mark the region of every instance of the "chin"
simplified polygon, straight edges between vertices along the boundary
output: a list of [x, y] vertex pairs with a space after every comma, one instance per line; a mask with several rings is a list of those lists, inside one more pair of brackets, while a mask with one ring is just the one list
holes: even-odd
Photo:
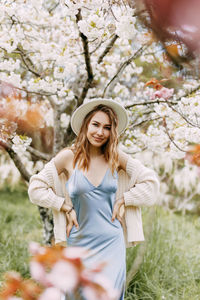
[[96, 147], [102, 147], [104, 144], [105, 143], [94, 142], [90, 143], [90, 144]]

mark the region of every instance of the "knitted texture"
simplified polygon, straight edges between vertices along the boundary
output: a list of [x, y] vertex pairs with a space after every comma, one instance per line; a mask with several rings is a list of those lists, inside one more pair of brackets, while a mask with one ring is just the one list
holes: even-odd
[[158, 187], [158, 185], [156, 176], [152, 172], [152, 170], [148, 169], [137, 160], [135, 159], [129, 159], [127, 163], [127, 167], [126, 170], [131, 179], [133, 188], [128, 189], [130, 190], [124, 193], [125, 206], [152, 206], [156, 201], [156, 195], [155, 191], [157, 191], [156, 184], [156, 182]]

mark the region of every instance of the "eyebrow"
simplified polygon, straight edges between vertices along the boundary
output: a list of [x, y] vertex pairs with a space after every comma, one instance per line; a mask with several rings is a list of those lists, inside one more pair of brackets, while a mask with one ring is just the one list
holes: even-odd
[[[111, 124], [104, 124], [104, 126], [108, 126], [111, 127]], [[95, 120], [91, 121], [94, 122], [95, 122], [99, 124], [101, 123]]]

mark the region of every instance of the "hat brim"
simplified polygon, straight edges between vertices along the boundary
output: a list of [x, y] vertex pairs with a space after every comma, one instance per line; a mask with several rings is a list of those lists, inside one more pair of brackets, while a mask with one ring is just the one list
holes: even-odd
[[119, 135], [127, 128], [128, 124], [128, 115], [125, 108], [120, 104], [119, 103], [114, 101], [115, 100], [102, 99], [98, 99], [96, 100], [92, 100], [88, 102], [83, 104], [76, 109], [72, 115], [71, 120], [71, 125], [72, 129], [76, 135], [78, 135], [82, 125], [84, 119], [88, 113], [96, 107], [96, 106], [101, 104], [109, 107], [113, 109], [113, 110], [116, 114], [118, 118], [118, 133]]

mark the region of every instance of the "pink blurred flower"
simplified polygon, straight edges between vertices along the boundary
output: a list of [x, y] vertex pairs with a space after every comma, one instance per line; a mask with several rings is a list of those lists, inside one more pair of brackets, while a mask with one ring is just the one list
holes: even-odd
[[45, 269], [41, 264], [35, 261], [31, 261], [30, 264], [30, 271], [32, 278], [40, 283], [45, 286], [49, 286], [50, 285], [47, 279]]
[[40, 296], [38, 300], [60, 300], [62, 295], [62, 293], [58, 289], [54, 287], [49, 287], [51, 288], [47, 288]]
[[172, 89], [168, 89], [168, 88], [163, 87], [159, 90], [158, 90], [152, 94], [151, 99], [153, 100], [157, 98], [165, 98], [163, 99], [167, 100], [173, 95], [174, 91], [173, 87]]
[[86, 268], [82, 261], [94, 252], [80, 247], [70, 247], [66, 248], [60, 247], [43, 247], [36, 243], [31, 243], [30, 250], [34, 256], [30, 264], [30, 271], [33, 279], [43, 285], [46, 289], [41, 295], [38, 300], [56, 300], [61, 298], [61, 295], [68, 294], [74, 294], [79, 286], [88, 300], [115, 300], [118, 296], [118, 292], [114, 290], [109, 280], [100, 273], [106, 265], [102, 262], [97, 264], [90, 268]]
[[82, 259], [87, 257], [92, 253], [86, 249], [82, 247], [68, 247], [63, 250], [63, 252], [64, 256], [69, 259]]
[[88, 270], [87, 270], [82, 274], [82, 278], [84, 282], [83, 287], [83, 293], [86, 299], [89, 300], [116, 300], [119, 296], [119, 294], [117, 290], [113, 288], [112, 284], [109, 279], [105, 276], [101, 274], [95, 274], [93, 273]]
[[87, 286], [83, 288], [83, 293], [84, 297], [88, 300], [117, 300], [119, 295], [114, 289], [112, 293], [107, 293], [107, 291], [100, 291], [94, 286]]
[[59, 260], [53, 267], [49, 274], [47, 274], [47, 280], [55, 287], [59, 289], [65, 293], [69, 293], [71, 292], [76, 288], [79, 283], [79, 274], [76, 267], [71, 263], [63, 260]]
[[45, 249], [44, 247], [40, 246], [40, 244], [36, 242], [30, 242], [29, 245], [29, 252], [33, 255], [44, 254], [46, 250]]
[[97, 273], [102, 272], [105, 267], [107, 264], [107, 262], [99, 262], [101, 263], [97, 263], [95, 266], [94, 264], [90, 270], [90, 272]]

